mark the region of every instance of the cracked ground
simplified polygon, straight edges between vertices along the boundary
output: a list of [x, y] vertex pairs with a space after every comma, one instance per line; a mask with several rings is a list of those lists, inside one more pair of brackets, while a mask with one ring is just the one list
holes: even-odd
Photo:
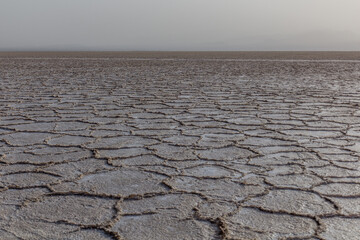
[[229, 54], [139, 54], [59, 56], [52, 55], [38, 56], [3, 55], [0, 59], [0, 239], [52, 239], [99, 240], [122, 239], [136, 240], [201, 239], [342, 239], [346, 240], [359, 239], [360, 227], [360, 62], [350, 54], [337, 55], [315, 54], [311, 55], [271, 54], [247, 54], [236, 56]]

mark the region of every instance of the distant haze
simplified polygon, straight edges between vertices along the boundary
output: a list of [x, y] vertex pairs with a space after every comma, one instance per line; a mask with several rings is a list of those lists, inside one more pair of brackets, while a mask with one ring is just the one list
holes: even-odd
[[200, 50], [300, 50], [360, 50], [360, 0], [0, 0], [0, 50], [4, 51], [25, 50], [35, 51], [40, 50], [70, 51], [75, 50], [104, 50], [108, 51], [135, 50], [183, 50], [187, 51]]

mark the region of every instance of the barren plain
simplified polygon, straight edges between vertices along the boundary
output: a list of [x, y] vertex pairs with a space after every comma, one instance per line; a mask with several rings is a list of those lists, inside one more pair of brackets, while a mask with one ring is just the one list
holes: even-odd
[[360, 53], [175, 53], [0, 53], [0, 240], [31, 239], [108, 240], [113, 239], [148, 240], [283, 239], [335, 239], [353, 240], [360, 238]]

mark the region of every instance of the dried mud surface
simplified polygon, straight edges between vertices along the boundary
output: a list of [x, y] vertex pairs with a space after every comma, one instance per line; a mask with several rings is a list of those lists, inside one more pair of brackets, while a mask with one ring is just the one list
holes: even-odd
[[256, 56], [251, 60], [210, 56], [184, 55], [162, 58], [148, 54], [135, 57], [126, 55], [112, 56], [59, 56], [0, 55], [0, 239], [94, 239], [98, 240], [121, 239], [312, 239], [359, 239], [360, 225], [360, 92], [360, 62], [355, 59], [357, 54], [342, 55], [330, 60], [322, 55], [308, 54], [307, 60], [285, 60], [293, 57], [284, 53], [280, 59]]

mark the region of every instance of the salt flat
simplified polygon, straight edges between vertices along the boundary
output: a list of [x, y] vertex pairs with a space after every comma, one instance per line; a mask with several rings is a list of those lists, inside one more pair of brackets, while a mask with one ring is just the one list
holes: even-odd
[[319, 239], [359, 239], [360, 225], [360, 53], [157, 53], [0, 53], [0, 239], [131, 239]]

